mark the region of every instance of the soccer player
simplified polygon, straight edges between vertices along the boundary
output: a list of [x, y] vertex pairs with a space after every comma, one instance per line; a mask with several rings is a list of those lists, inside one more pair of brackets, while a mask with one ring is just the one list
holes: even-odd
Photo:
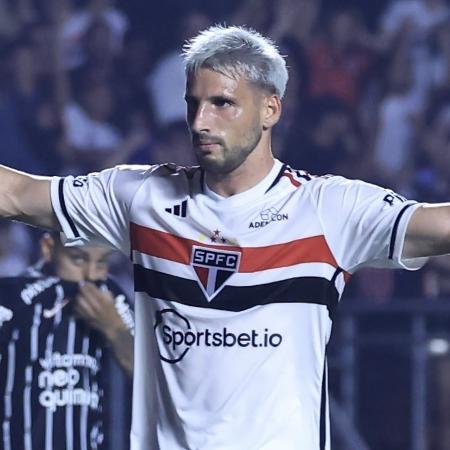
[[106, 401], [110, 404], [105, 387], [105, 358], [110, 346], [128, 375], [132, 374], [134, 317], [125, 295], [113, 281], [107, 278], [110, 249], [93, 246], [64, 248], [57, 233], [45, 235], [41, 241], [43, 259], [21, 276], [0, 279], [0, 399], [0, 424], [2, 428], [0, 448], [7, 450], [55, 450], [64, 449], [83, 450], [104, 448], [106, 433]]
[[0, 171], [0, 215], [36, 225], [63, 230], [70, 245], [98, 242], [129, 254], [134, 264], [136, 328], [133, 417], [131, 440], [133, 450], [229, 449], [238, 450], [294, 450], [329, 449], [326, 352], [334, 311], [350, 275], [363, 265], [419, 269], [427, 256], [450, 253], [450, 205], [426, 205], [409, 201], [384, 188], [339, 177], [314, 177], [274, 159], [271, 152], [271, 131], [279, 119], [288, 75], [284, 60], [270, 40], [246, 28], [216, 26], [202, 32], [185, 46], [187, 121], [199, 167], [151, 166], [122, 166], [82, 177], [40, 178], [4, 168]]

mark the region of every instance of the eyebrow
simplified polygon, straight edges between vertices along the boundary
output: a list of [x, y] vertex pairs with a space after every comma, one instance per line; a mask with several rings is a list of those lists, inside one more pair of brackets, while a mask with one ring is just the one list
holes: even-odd
[[70, 248], [66, 249], [66, 251], [71, 254], [77, 254], [88, 255], [88, 253], [79, 248]]
[[[232, 101], [232, 102], [236, 101], [237, 97], [232, 95], [221, 94], [219, 95], [213, 95], [207, 98], [211, 101], [223, 100]], [[192, 95], [185, 95], [184, 98], [186, 102], [197, 101], [198, 101], [198, 98]]]
[[[86, 259], [90, 259], [90, 257], [89, 253], [80, 248], [69, 248], [71, 249], [67, 249], [69, 253], [73, 255], [74, 256], [82, 256], [86, 258]], [[100, 262], [107, 261], [113, 252], [108, 252], [100, 258], [99, 257], [98, 262]]]

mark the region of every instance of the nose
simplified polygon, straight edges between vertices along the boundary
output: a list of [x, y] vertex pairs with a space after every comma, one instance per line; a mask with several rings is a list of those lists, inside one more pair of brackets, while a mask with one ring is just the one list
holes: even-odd
[[97, 265], [93, 262], [91, 263], [87, 263], [84, 268], [84, 279], [87, 281], [95, 281], [99, 279], [99, 271]]
[[191, 121], [190, 122], [192, 132], [199, 133], [206, 132], [210, 131], [210, 121], [211, 119], [210, 114], [209, 107], [207, 103], [203, 103], [198, 105], [198, 106], [192, 113]]

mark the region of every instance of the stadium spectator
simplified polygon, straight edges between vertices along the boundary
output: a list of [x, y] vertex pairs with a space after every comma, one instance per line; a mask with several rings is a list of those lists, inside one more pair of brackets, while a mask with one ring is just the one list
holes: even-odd
[[29, 264], [29, 256], [31, 245], [31, 238], [27, 228], [20, 224], [16, 223], [9, 223], [4, 221], [0, 221], [0, 233], [1, 237], [0, 242], [0, 277], [17, 275], [25, 270], [25, 269]]
[[386, 184], [399, 191], [405, 193], [409, 192], [408, 187], [411, 176], [411, 165], [414, 161], [413, 151], [417, 134], [417, 124], [422, 113], [424, 105], [422, 96], [418, 96], [413, 87], [413, 75], [412, 64], [406, 44], [404, 35], [399, 35], [398, 39], [386, 58], [386, 63], [384, 91], [378, 107], [377, 130], [374, 146], [374, 155], [375, 169], [378, 173], [379, 178]]
[[60, 35], [63, 65], [64, 69], [74, 69], [84, 64], [89, 56], [89, 42], [87, 48], [86, 45], [89, 35], [92, 31], [94, 24], [101, 25], [105, 28], [98, 29], [97, 38], [104, 40], [102, 43], [102, 48], [107, 47], [112, 54], [117, 54], [121, 51], [125, 34], [129, 26], [128, 20], [125, 14], [119, 9], [115, 7], [114, 0], [90, 0], [86, 7], [80, 9], [75, 7], [75, 2], [72, 0], [58, 0], [55, 4], [57, 11], [57, 18], [61, 25]]
[[200, 11], [191, 11], [181, 18], [179, 28], [179, 40], [176, 47], [165, 54], [157, 61], [153, 69], [146, 80], [146, 84], [149, 100], [155, 115], [155, 122], [160, 127], [168, 126], [172, 122], [177, 122], [185, 119], [185, 110], [184, 93], [185, 87], [184, 68], [179, 48], [179, 44], [196, 34], [199, 30], [204, 28], [209, 25], [210, 20], [206, 14]]
[[365, 34], [363, 21], [354, 10], [347, 8], [341, 8], [327, 13], [323, 30], [311, 41], [307, 47], [309, 78], [309, 96], [314, 97], [328, 95], [337, 97], [352, 107], [356, 108], [361, 100], [365, 86], [372, 73], [371, 71], [376, 59], [373, 49], [367, 47], [360, 37]]
[[303, 106], [304, 113], [290, 129], [283, 142], [283, 149], [281, 157], [293, 167], [301, 167], [311, 173], [320, 175], [338, 173], [351, 176], [358, 163], [362, 158], [362, 147], [357, 124], [350, 108], [344, 102], [339, 99], [328, 96], [314, 98]]

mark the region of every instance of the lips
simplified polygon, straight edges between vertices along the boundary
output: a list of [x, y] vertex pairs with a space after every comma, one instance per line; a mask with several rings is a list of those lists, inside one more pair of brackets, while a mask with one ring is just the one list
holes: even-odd
[[206, 147], [204, 148], [215, 146], [220, 144], [217, 142], [199, 142], [198, 145], [200, 147]]
[[198, 141], [196, 142], [196, 146], [198, 149], [205, 150], [211, 150], [219, 146], [220, 144], [219, 142], [215, 141]]
[[222, 143], [220, 139], [214, 136], [210, 136], [203, 134], [196, 134], [196, 132], [193, 136], [193, 147], [199, 150], [208, 152], [213, 150], [222, 145]]

